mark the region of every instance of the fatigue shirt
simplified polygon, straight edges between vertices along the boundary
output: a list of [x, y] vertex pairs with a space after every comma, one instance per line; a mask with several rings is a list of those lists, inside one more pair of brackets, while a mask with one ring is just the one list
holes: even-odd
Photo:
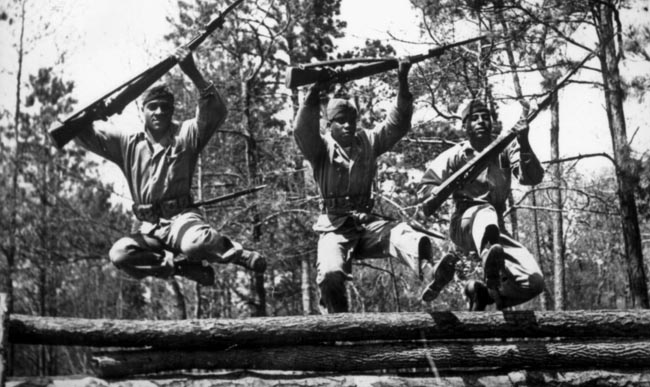
[[77, 138], [79, 143], [89, 150], [117, 164], [126, 177], [132, 198], [136, 204], [148, 204], [190, 195], [192, 178], [200, 152], [225, 119], [227, 112], [225, 104], [215, 88], [212, 86], [201, 93], [195, 118], [185, 121], [180, 125], [174, 123], [171, 131], [168, 145], [164, 147], [151, 141], [144, 131], [134, 133], [123, 131], [93, 128], [82, 131]]
[[[463, 185], [461, 189], [454, 192], [452, 196], [455, 206], [454, 211], [462, 212], [472, 205], [490, 203], [501, 217], [506, 207], [506, 203], [511, 187], [511, 175], [515, 176], [522, 185], [534, 185], [540, 183], [543, 177], [544, 171], [538, 159], [532, 151], [526, 152], [521, 150], [519, 143], [515, 141], [508, 146], [499, 156], [491, 159], [487, 168], [481, 172], [476, 179]], [[472, 159], [480, 152], [473, 148], [468, 140], [466, 140], [441, 153], [437, 158], [427, 164], [427, 169], [421, 181], [420, 197], [424, 198], [432, 194], [433, 189]]]
[[[329, 132], [321, 133], [320, 128], [318, 104], [309, 104], [307, 100], [301, 107], [296, 117], [294, 125], [294, 136], [301, 151], [312, 167], [315, 180], [319, 187], [322, 198], [362, 197], [370, 199], [373, 181], [377, 168], [376, 161], [379, 156], [387, 151], [410, 130], [414, 99], [410, 94], [406, 96], [398, 95], [396, 105], [392, 107], [385, 121], [377, 127], [371, 130], [358, 129], [353, 147], [352, 157], [334, 140]], [[351, 214], [342, 214], [322, 213], [314, 226], [314, 230], [325, 232], [340, 228]]]

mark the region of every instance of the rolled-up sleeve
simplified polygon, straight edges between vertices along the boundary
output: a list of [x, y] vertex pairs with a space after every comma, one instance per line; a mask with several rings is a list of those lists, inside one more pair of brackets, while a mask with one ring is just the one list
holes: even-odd
[[456, 147], [452, 147], [442, 153], [433, 160], [427, 163], [425, 172], [420, 182], [417, 194], [418, 200], [424, 200], [431, 196], [434, 192], [435, 188], [442, 184], [447, 178], [455, 172], [454, 167], [455, 154], [457, 153]]
[[205, 146], [216, 131], [225, 121], [228, 113], [226, 104], [222, 97], [214, 85], [210, 85], [209, 87], [201, 91], [197, 107], [193, 131], [195, 135], [195, 146], [200, 150]]
[[313, 163], [326, 153], [326, 146], [320, 134], [320, 115], [318, 93], [311, 90], [307, 97], [300, 107], [298, 112], [294, 121], [294, 137], [299, 148], [307, 160]]
[[406, 94], [408, 95], [398, 94], [397, 101], [390, 111], [385, 121], [378, 127], [371, 131], [372, 140], [375, 155], [378, 156], [392, 148], [400, 139], [406, 135], [411, 128], [411, 122], [413, 111], [413, 97], [411, 93]]
[[121, 132], [113, 129], [103, 128], [97, 128], [94, 124], [90, 124], [90, 126], [79, 133], [75, 139], [77, 143], [86, 149], [100, 156], [121, 166], [123, 165], [123, 137]]
[[544, 170], [540, 162], [532, 150], [532, 149], [525, 150], [515, 141], [508, 147], [508, 155], [510, 160], [512, 173], [518, 180], [521, 185], [534, 185], [538, 184], [543, 180]]

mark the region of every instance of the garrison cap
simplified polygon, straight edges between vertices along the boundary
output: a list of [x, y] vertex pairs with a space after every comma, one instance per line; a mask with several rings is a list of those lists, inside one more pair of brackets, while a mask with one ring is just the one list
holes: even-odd
[[161, 84], [154, 86], [147, 90], [145, 92], [142, 99], [142, 105], [145, 106], [149, 102], [153, 100], [164, 100], [170, 102], [173, 106], [174, 100], [174, 96], [169, 89], [166, 84]]
[[338, 114], [353, 114], [356, 119], [357, 114], [357, 110], [355, 106], [348, 100], [339, 98], [332, 98], [329, 102], [327, 108], [327, 117], [329, 121]]
[[480, 111], [484, 111], [489, 112], [489, 110], [483, 101], [476, 99], [472, 99], [464, 104], [464, 105], [460, 110], [462, 122], [466, 121], [467, 117], [476, 112]]

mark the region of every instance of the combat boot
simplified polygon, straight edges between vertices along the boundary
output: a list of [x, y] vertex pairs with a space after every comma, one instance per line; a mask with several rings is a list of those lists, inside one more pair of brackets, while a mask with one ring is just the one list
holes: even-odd
[[257, 273], [262, 273], [266, 270], [267, 264], [265, 259], [259, 252], [242, 249], [240, 254], [235, 254], [231, 262], [235, 264]]
[[429, 302], [435, 300], [447, 284], [453, 280], [455, 272], [455, 266], [458, 260], [457, 256], [451, 253], [446, 253], [441, 259], [432, 269], [432, 273], [426, 276], [432, 280], [426, 287], [421, 296], [422, 301]]
[[469, 280], [465, 286], [464, 293], [468, 300], [469, 304], [469, 311], [484, 311], [488, 305], [493, 304], [494, 300], [490, 296], [488, 289], [484, 283], [480, 281], [473, 280]]
[[494, 244], [482, 250], [481, 257], [483, 266], [485, 285], [490, 289], [498, 289], [503, 269], [505, 264], [503, 247], [499, 244]]
[[215, 272], [211, 265], [205, 265], [199, 261], [191, 261], [185, 257], [174, 261], [174, 275], [185, 277], [198, 283], [203, 286], [210, 286], [214, 285], [215, 279]]

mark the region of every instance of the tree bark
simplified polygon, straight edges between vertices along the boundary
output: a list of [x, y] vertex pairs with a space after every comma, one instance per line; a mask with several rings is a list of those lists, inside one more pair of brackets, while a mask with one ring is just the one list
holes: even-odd
[[[533, 207], [534, 238], [535, 242], [534, 247], [534, 253], [538, 260], [539, 265], [542, 272], [545, 276], [546, 271], [546, 264], [544, 258], [541, 253], [540, 241], [539, 224], [538, 213], [536, 209], [537, 207], [537, 197], [536, 193], [534, 189], [532, 189], [531, 196], [531, 203]], [[549, 295], [547, 286], [545, 288], [539, 299], [540, 303], [539, 306], [540, 310], [544, 311], [548, 310], [548, 299]]]
[[624, 95], [619, 70], [619, 55], [616, 50], [615, 31], [613, 16], [617, 11], [615, 2], [609, 1], [593, 2], [593, 13], [601, 49], [598, 54], [605, 91], [606, 109], [612, 141], [614, 157], [616, 163], [617, 191], [620, 209], [628, 277], [633, 308], [650, 308], [650, 303], [644, 265], [641, 240], [636, 203], [634, 195], [635, 186], [638, 179], [638, 172], [634, 170], [627, 139], [623, 103]]
[[573, 369], [607, 367], [634, 368], [650, 366], [650, 341], [619, 341], [613, 342], [585, 342], [527, 341], [502, 343], [486, 342], [475, 342], [368, 344], [321, 346], [292, 346], [246, 349], [230, 349], [223, 351], [198, 350], [194, 351], [170, 350], [126, 350], [94, 353], [91, 364], [99, 376], [114, 378], [133, 375], [192, 369], [242, 369], [349, 372], [410, 369], [417, 368], [443, 370], [489, 368], [498, 367], [500, 371], [543, 366], [547, 369], [558, 368]]
[[[252, 106], [251, 83], [253, 82], [252, 78], [245, 79], [242, 75], [241, 90], [243, 105], [243, 112], [245, 133], [246, 151], [246, 158], [248, 174], [248, 182], [251, 186], [258, 178], [258, 161], [259, 157], [256, 138], [254, 138], [255, 126], [251, 113]], [[251, 302], [251, 315], [258, 317], [267, 315], [266, 304], [266, 293], [264, 283], [264, 273], [251, 273], [251, 293], [257, 295], [257, 302]], [[251, 208], [253, 228], [252, 233], [252, 240], [256, 243], [260, 241], [262, 233], [261, 218], [257, 205], [253, 205]]]
[[650, 337], [650, 311], [643, 310], [617, 311], [596, 311], [535, 312], [531, 311], [398, 313], [347, 314], [251, 318], [243, 320], [229, 319], [208, 319], [184, 321], [174, 320], [158, 321], [90, 319], [12, 315], [9, 324], [9, 340], [13, 343], [93, 346], [98, 347], [128, 347], [151, 346], [161, 348], [209, 348], [213, 349], [230, 347], [332, 343], [336, 341], [465, 339], [473, 338], [606, 337]]
[[[154, 384], [160, 387], [196, 387], [208, 385], [214, 387], [243, 387], [247, 386], [268, 387], [280, 385], [284, 387], [315, 387], [330, 386], [347, 387], [370, 386], [395, 387], [416, 387], [437, 385], [451, 387], [483, 386], [488, 387], [549, 386], [577, 387], [596, 386], [616, 386], [645, 385], [650, 384], [650, 373], [646, 370], [628, 370], [602, 369], [600, 370], [573, 371], [555, 370], [519, 370], [508, 372], [456, 372], [437, 375], [430, 372], [412, 375], [368, 375], [360, 374], [346, 375], [322, 373], [317, 374], [285, 375], [281, 373], [256, 373], [240, 371], [207, 375], [186, 377], [179, 376], [157, 377], [153, 380], [111, 380], [110, 385], [116, 387], [128, 387], [138, 384]], [[93, 387], [107, 384], [104, 380], [90, 377], [82, 378], [48, 378], [53, 387], [73, 385], [80, 387]], [[32, 385], [39, 385], [38, 381], [30, 381]]]
[[[553, 241], [554, 284], [554, 310], [566, 310], [565, 295], [565, 285], [566, 281], [563, 230], [563, 217], [562, 178], [561, 165], [558, 163], [551, 167], [554, 185], [558, 188], [553, 190], [553, 207], [558, 210], [552, 213]], [[550, 130], [551, 136], [551, 160], [558, 160], [560, 157], [559, 144], [559, 132], [560, 128], [559, 119], [559, 109], [558, 96], [557, 92], [553, 94], [550, 108], [551, 114], [551, 126]], [[552, 90], [555, 86], [554, 82], [549, 86]]]
[[172, 295], [174, 300], [174, 304], [178, 318], [182, 320], [187, 319], [187, 311], [184, 294], [176, 278], [172, 277], [168, 280], [167, 284]]

